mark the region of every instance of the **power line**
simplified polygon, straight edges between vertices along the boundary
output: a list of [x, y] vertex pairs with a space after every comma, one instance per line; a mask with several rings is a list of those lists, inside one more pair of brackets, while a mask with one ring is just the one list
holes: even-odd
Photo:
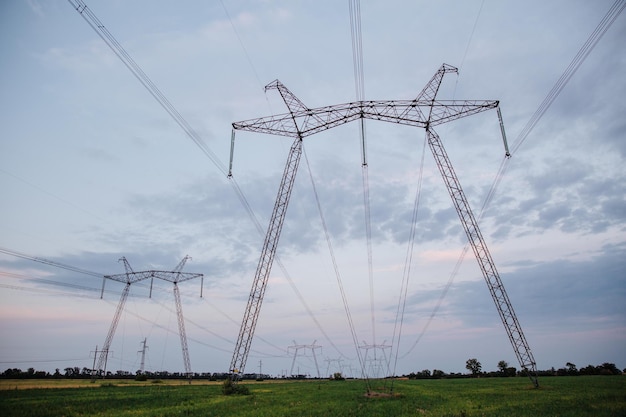
[[[366, 132], [365, 125], [365, 119], [361, 118], [359, 125], [361, 151], [362, 155], [362, 180], [364, 215], [366, 242], [370, 306], [370, 316], [372, 332], [372, 344], [376, 345], [376, 324], [374, 286], [373, 261], [371, 222], [371, 212], [370, 189], [367, 156]], [[363, 101], [365, 94], [363, 59], [363, 50], [360, 0], [349, 0], [350, 22], [354, 73], [356, 97], [357, 101]]]
[[255, 67], [246, 48], [238, 31], [223, 1], [224, 0], [220, 0], [220, 3], [225, 13], [236, 36], [250, 66], [252, 70], [261, 89], [263, 89], [263, 84], [260, 79]]
[[322, 210], [320, 201], [310, 167], [306, 151], [303, 151], [316, 202], [327, 245], [331, 258], [335, 275], [339, 288], [351, 335], [363, 376], [366, 376], [364, 364], [359, 348], [357, 335], [344, 288], [342, 283], [341, 274], [337, 263], [325, 218]]
[[512, 148], [512, 153], [515, 153], [521, 146], [535, 126], [543, 116], [581, 65], [626, 6], [626, 0], [616, 0], [578, 52], [535, 112], [519, 134]]
[[[520, 133], [513, 144], [511, 154], [516, 153], [534, 128], [553, 103], [581, 65], [626, 6], [626, 0], [616, 0], [575, 56]], [[438, 311], [453, 282], [470, 247], [469, 241], [464, 247], [436, 304], [416, 340], [406, 353], [401, 356], [402, 359], [412, 352], [422, 338]], [[481, 220], [490, 204], [508, 168], [509, 158], [504, 157], [502, 161], [476, 220]]]
[[0, 247], [0, 252], [5, 254], [45, 264], [72, 271], [101, 278], [105, 275], [103, 274], [76, 267], [58, 262], [42, 258], [29, 255], [23, 253]]
[[225, 166], [191, 126], [147, 75], [97, 17], [82, 0], [67, 0], [123, 63], [139, 81], [183, 130], [187, 135], [223, 174], [226, 175], [227, 171]]
[[409, 280], [410, 276], [415, 238], [418, 212], [421, 199], [421, 194], [427, 139], [425, 135], [423, 144], [417, 185], [411, 221], [411, 225], [406, 253], [401, 287], [396, 314], [392, 339], [392, 350], [394, 345], [396, 346], [394, 358], [394, 366], [392, 375], [395, 375], [398, 360], [399, 350], [407, 298]]
[[[264, 231], [246, 197], [234, 177], [228, 174], [227, 168], [204, 142], [197, 133], [139, 66], [82, 0], [68, 0], [69, 2], [116, 55], [174, 120], [184, 131], [187, 135], [213, 163], [219, 171], [229, 178], [229, 182], [243, 207], [259, 233], [262, 237]], [[282, 263], [278, 258], [277, 263], [289, 281], [302, 303], [302, 298]], [[224, 9], [254, 71], [254, 67], [227, 11], [222, 2]], [[314, 317], [310, 309], [303, 303], [307, 311], [323, 334], [329, 339], [319, 323]]]

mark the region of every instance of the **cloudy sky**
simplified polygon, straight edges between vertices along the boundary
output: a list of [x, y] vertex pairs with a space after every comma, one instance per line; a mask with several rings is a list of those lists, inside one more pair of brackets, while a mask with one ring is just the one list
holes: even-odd
[[[192, 369], [196, 372], [227, 372], [264, 238], [236, 195], [233, 183], [179, 127], [67, 1], [17, 0], [0, 5], [1, 90], [0, 101], [0, 299], [0, 368], [45, 369], [92, 366], [94, 347], [102, 347], [123, 287], [108, 281], [101, 301], [102, 279], [7, 254], [18, 253], [106, 275], [123, 273], [122, 255], [136, 271], [174, 268], [185, 255], [192, 256], [184, 271], [205, 274], [202, 299], [199, 279], [180, 284]], [[343, 286], [356, 334], [371, 375], [384, 358], [397, 358], [397, 375], [431, 368], [463, 373], [466, 359], [477, 358], [486, 370], [495, 370], [500, 359], [519, 366], [471, 250], [456, 273], [455, 267], [467, 240], [433, 159], [424, 143], [424, 130], [370, 121], [366, 122], [372, 239], [373, 281], [369, 279], [358, 127], [348, 124], [308, 138], [278, 248], [281, 263], [272, 270], [246, 371], [279, 374], [289, 372], [298, 345], [294, 372], [316, 375], [313, 350], [322, 374], [339, 370], [356, 376], [359, 365], [340, 290]], [[514, 154], [480, 225], [539, 369], [610, 362], [626, 368], [626, 215], [624, 162], [626, 155], [626, 15], [620, 15]], [[232, 122], [286, 112], [277, 92], [262, 89], [277, 78], [310, 108], [356, 100], [348, 1], [93, 1], [86, 3], [222, 162], [228, 164]], [[459, 68], [459, 75], [446, 74], [439, 99], [499, 99], [509, 142], [518, 144], [524, 127], [612, 5], [613, 1], [478, 1], [365, 1], [361, 6], [365, 99], [413, 99], [444, 62]], [[150, 300], [148, 281], [134, 284], [112, 344], [108, 370], [139, 370], [141, 341], [147, 338], [146, 370], [184, 370], [171, 283], [157, 281]], [[479, 213], [505, 155], [496, 112], [490, 111], [437, 127], [474, 212]], [[290, 139], [238, 131], [232, 173], [263, 229], [268, 223], [290, 144]], [[400, 299], [415, 196], [420, 195], [401, 340], [391, 347]], [[314, 192], [318, 195], [340, 276], [335, 274]]]

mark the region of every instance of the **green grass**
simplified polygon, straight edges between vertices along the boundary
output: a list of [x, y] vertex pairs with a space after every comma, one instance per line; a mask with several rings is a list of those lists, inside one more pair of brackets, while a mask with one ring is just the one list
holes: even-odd
[[[21, 416], [146, 416], [256, 416], [442, 416], [626, 416], [626, 376], [581, 376], [542, 378], [540, 389], [534, 389], [527, 378], [490, 378], [476, 379], [395, 381], [393, 396], [366, 397], [364, 381], [308, 381], [247, 383], [251, 396], [223, 396], [220, 384], [136, 384], [114, 381], [75, 388], [29, 388], [9, 383], [0, 385], [0, 415], [4, 417]], [[373, 385], [374, 390], [381, 389], [390, 382], [380, 382]]]

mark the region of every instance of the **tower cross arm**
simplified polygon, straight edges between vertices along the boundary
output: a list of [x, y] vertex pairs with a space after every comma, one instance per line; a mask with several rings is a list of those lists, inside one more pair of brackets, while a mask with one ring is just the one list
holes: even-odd
[[155, 278], [175, 283], [178, 283], [197, 278], [202, 278], [204, 274], [198, 273], [179, 272], [173, 273], [170, 271], [152, 271]]
[[430, 118], [430, 125], [435, 126], [492, 109], [499, 107], [499, 100], [440, 100], [432, 102], [432, 112]]
[[125, 283], [131, 284], [140, 281], [153, 277], [153, 271], [141, 271], [139, 272], [132, 272], [119, 274], [109, 275], [104, 276], [105, 279], [109, 279], [120, 282]]
[[425, 128], [429, 123], [426, 114], [430, 114], [430, 125], [437, 125], [498, 107], [498, 101], [492, 100], [460, 100], [444, 101], [422, 100], [378, 100], [376, 101], [361, 101], [314, 108], [305, 108], [288, 113], [236, 122], [232, 124], [234, 129], [289, 137], [306, 137], [325, 130], [363, 118]]

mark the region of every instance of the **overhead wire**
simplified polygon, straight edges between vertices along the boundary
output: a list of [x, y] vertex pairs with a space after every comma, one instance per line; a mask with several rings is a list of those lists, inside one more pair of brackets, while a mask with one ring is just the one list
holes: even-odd
[[[363, 199], [367, 255], [368, 275], [370, 302], [370, 314], [372, 333], [372, 346], [374, 346], [374, 356], [376, 356], [376, 324], [373, 261], [371, 220], [371, 211], [370, 188], [368, 168], [365, 120], [362, 116], [359, 126], [361, 154]], [[363, 101], [365, 97], [362, 31], [360, 0], [348, 0], [349, 7], [352, 49], [353, 67], [356, 97], [356, 101]]]
[[[0, 276], [8, 277], [30, 282], [63, 287], [91, 292], [100, 293], [101, 289], [89, 287], [81, 285], [41, 278], [28, 275], [5, 271], [0, 271]], [[73, 266], [45, 259], [32, 256], [0, 247], [0, 252], [32, 261], [34, 261], [72, 271], [95, 276], [102, 277], [100, 274]], [[83, 294], [55, 291], [43, 288], [26, 286], [22, 286], [0, 283], [0, 287], [15, 290], [38, 293], [45, 293], [60, 296], [66, 296], [83, 298], [90, 298], [96, 300], [101, 298], [98, 296], [91, 296]], [[221, 340], [226, 341], [234, 346], [234, 342], [185, 317], [185, 321]], [[165, 327], [154, 320], [148, 319], [142, 316], [138, 313], [125, 308], [125, 313], [130, 314], [159, 328], [175, 333], [175, 331]], [[160, 305], [162, 309], [174, 314], [174, 310], [154, 298], [150, 298], [152, 302]], [[259, 336], [258, 339], [280, 351], [285, 351], [284, 349], [277, 346]], [[258, 351], [253, 351], [258, 355], [265, 357], [275, 357], [278, 356]], [[207, 343], [195, 341], [206, 346], [225, 351], [226, 350]], [[160, 287], [154, 287], [154, 291], [161, 291], [170, 292]], [[105, 290], [106, 293], [117, 295], [117, 293], [110, 290]], [[114, 302], [104, 299], [104, 301], [115, 306]], [[129, 293], [134, 300], [137, 296]], [[139, 285], [136, 282], [134, 286]]]
[[485, 0], [482, 0], [481, 4], [473, 25], [464, 53], [459, 66], [455, 83], [452, 99], [455, 99], [456, 95], [456, 92], [461, 72], [469, 50], [475, 32], [477, 27], [478, 23], [484, 4]]
[[[626, 6], [626, 0], [616, 0], [587, 39], [549, 92], [518, 135], [512, 144], [511, 149], [511, 155], [516, 154], [534, 128], [544, 115], [601, 39], [622, 12]], [[501, 164], [480, 210], [479, 219], [481, 218], [494, 197], [497, 189], [505, 174], [508, 167], [508, 159], [504, 159]]]
[[[409, 256], [408, 250], [412, 250], [414, 242], [414, 232], [415, 224], [419, 202], [419, 195], [421, 187], [425, 152], [425, 148], [428, 140], [425, 136], [422, 152], [422, 159], [420, 165], [420, 172], [418, 182], [418, 189], [416, 193], [412, 226], [405, 265], [405, 269], [406, 277], [403, 277], [404, 291], [401, 296], [402, 309], [398, 306], [400, 317], [400, 328], [398, 332], [398, 344], [395, 352], [394, 365], [394, 375], [395, 373], [398, 359], [402, 359], [410, 354], [420, 341], [432, 322], [448, 292], [455, 278], [469, 248], [469, 242], [463, 249], [461, 256], [451, 274], [434, 308], [418, 336], [416, 340], [408, 351], [399, 357], [399, 344], [406, 305], [406, 300], [408, 293], [408, 282], [410, 275], [410, 270], [413, 256]], [[458, 84], [460, 71], [464, 64], [466, 58], [484, 6], [484, 0], [482, 1], [478, 11], [470, 34], [464, 52], [456, 79], [452, 98], [456, 98], [456, 91]], [[404, 280], [407, 280], [405, 285]]]
[[[182, 129], [187, 135], [213, 163], [221, 173], [227, 177], [238, 199], [261, 236], [263, 236], [264, 231], [245, 195], [234, 177], [228, 174], [227, 168], [178, 111], [132, 58], [115, 38], [82, 0], [68, 0], [69, 2], [117, 56]], [[257, 72], [238, 32], [225, 6], [222, 1], [222, 6], [241, 45], [258, 82], [260, 82]], [[296, 292], [299, 299], [304, 300], [297, 290], [283, 263], [276, 257], [275, 261], [279, 266]], [[310, 309], [305, 304], [305, 308], [325, 337], [330, 341], [326, 333], [322, 328]], [[342, 353], [331, 343], [340, 354]]]
[[326, 242], [330, 255], [336, 280], [339, 288], [345, 313], [347, 318], [348, 324], [359, 364], [361, 369], [362, 377], [366, 377], [366, 383], [369, 391], [370, 387], [365, 370], [365, 365], [362, 358], [359, 346], [355, 328], [345, 290], [343, 286], [341, 275], [332, 244], [332, 243], [323, 211], [321, 205], [320, 200], [310, 166], [306, 150], [303, 145], [303, 152], [316, 203]]
[[422, 186], [427, 140], [427, 136], [425, 135], [423, 143], [414, 202], [408, 241], [405, 259], [401, 286], [394, 325], [392, 340], [392, 350], [395, 346], [395, 355], [393, 352], [389, 359], [393, 356], [394, 360], [393, 370], [389, 369], [390, 365], [388, 361], [388, 374], [395, 375], [397, 368], [398, 358], [404, 320], [408, 291], [409, 281], [411, 274], [411, 270], [415, 237], [417, 226], [417, 220], [420, 206]]
[[16, 257], [45, 264], [83, 274], [94, 276], [100, 278], [101, 278], [105, 275], [103, 274], [76, 267], [58, 262], [53, 261], [43, 258], [33, 256], [29, 255], [16, 251], [5, 248], [0, 247], [0, 253], [2, 253]]
[[[516, 138], [511, 148], [511, 155], [516, 154], [529, 135], [550, 107], [573, 76], [583, 63], [626, 6], [626, 0], [616, 0], [587, 39], [534, 113]], [[416, 340], [409, 349], [401, 358], [408, 356], [415, 348], [432, 322], [451, 286], [469, 249], [469, 241], [464, 247], [436, 304]], [[506, 173], [510, 158], [504, 157], [495, 176], [477, 217], [478, 223], [482, 219], [493, 199], [500, 184]]]
[[519, 149], [535, 126], [547, 111], [566, 85], [617, 18], [626, 6], [626, 0], [616, 0], [575, 56], [528, 122], [524, 127], [513, 144], [512, 149], [512, 155]]
[[239, 33], [223, 1], [224, 0], [220, 0], [220, 3], [228, 19], [233, 30], [246, 57], [247, 61], [251, 68], [261, 89], [264, 90], [263, 84], [261, 81], [255, 66]]

